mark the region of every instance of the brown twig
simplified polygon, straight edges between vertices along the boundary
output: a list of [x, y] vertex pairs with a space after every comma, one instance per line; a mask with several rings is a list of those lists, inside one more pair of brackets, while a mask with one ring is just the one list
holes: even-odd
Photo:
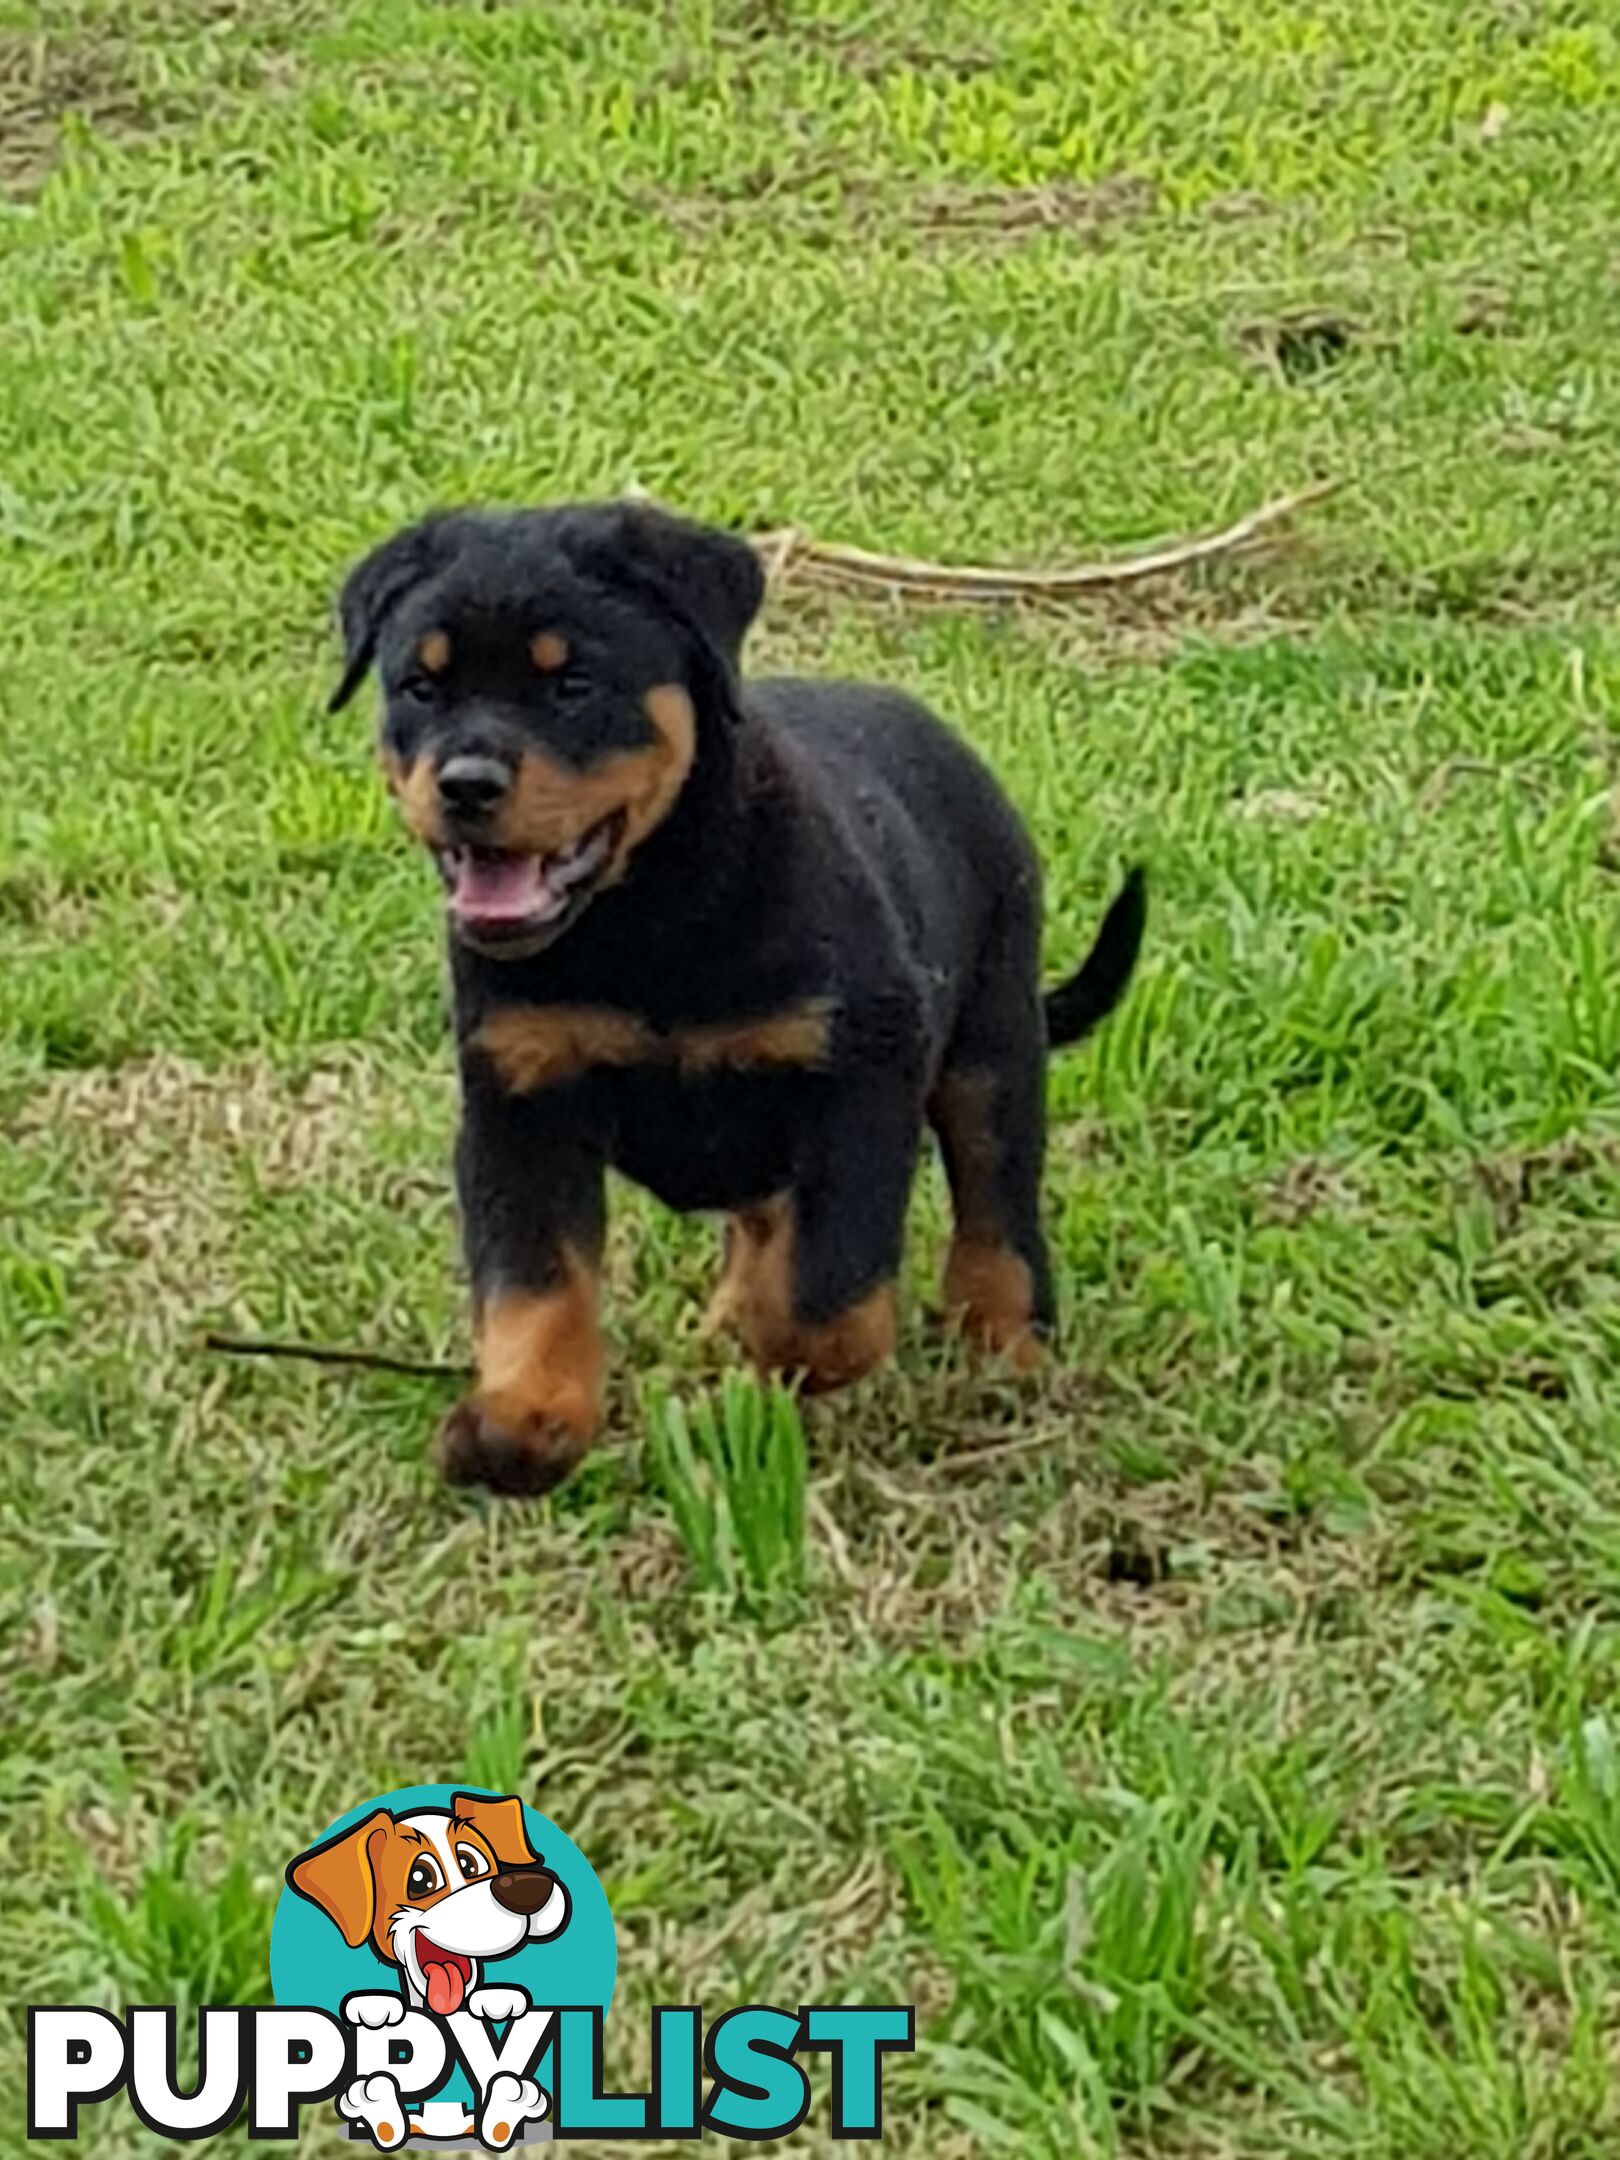
[[465, 1364], [414, 1359], [357, 1348], [261, 1338], [237, 1337], [209, 1331], [202, 1337], [202, 1347], [208, 1351], [233, 1356], [279, 1358], [329, 1365], [382, 1371], [412, 1377], [437, 1378], [464, 1378], [473, 1368]]
[[856, 590], [879, 590], [922, 598], [985, 604], [1021, 599], [1062, 600], [1140, 582], [1252, 547], [1267, 530], [1337, 491], [1341, 482], [1327, 479], [1295, 493], [1266, 503], [1224, 528], [1156, 546], [1133, 556], [1049, 569], [940, 564], [818, 541], [792, 527], [753, 536], [773, 584], [800, 575]]
[[1463, 757], [1449, 757], [1436, 767], [1418, 794], [1417, 807], [1421, 813], [1436, 809], [1449, 793], [1454, 780], [1461, 777], [1503, 777], [1505, 768], [1482, 759]]
[[1007, 1441], [935, 1457], [926, 1468], [933, 1475], [954, 1475], [967, 1472], [1019, 1455], [1037, 1451], [1057, 1445], [1066, 1435], [1058, 1430], [1023, 1436]]

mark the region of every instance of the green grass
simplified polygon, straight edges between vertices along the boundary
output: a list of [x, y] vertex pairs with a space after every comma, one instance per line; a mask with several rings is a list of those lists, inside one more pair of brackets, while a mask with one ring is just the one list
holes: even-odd
[[648, 1457], [701, 1586], [731, 1604], [740, 1600], [763, 1612], [779, 1594], [803, 1587], [807, 1453], [802, 1421], [791, 1393], [778, 1384], [765, 1388], [740, 1373], [727, 1373], [713, 1396], [699, 1398], [690, 1410], [678, 1398], [654, 1397], [644, 1405]]
[[[616, 1900], [622, 1977], [609, 2072], [642, 2070], [651, 2002], [915, 2000], [921, 2045], [890, 2069], [887, 2129], [898, 2152], [1162, 2160], [1599, 2160], [1620, 2140], [1620, 1411], [1620, 894], [1616, 782], [1620, 27], [1560, 0], [1065, 5], [1065, 0], [675, 0], [484, 7], [467, 0], [0, 0], [0, 752], [0, 1406], [7, 1995], [42, 2002], [248, 1996], [282, 1866], [338, 1810], [393, 1784], [456, 1777], [529, 1791], [589, 1852]], [[946, 710], [1005, 775], [1050, 864], [1052, 968], [1073, 963], [1126, 860], [1152, 866], [1152, 938], [1128, 1007], [1055, 1075], [1049, 1207], [1068, 1329], [1063, 1363], [1027, 1388], [970, 1370], [926, 1321], [943, 1216], [929, 1171], [898, 1366], [847, 1402], [808, 1408], [803, 1534], [771, 1521], [803, 1582], [768, 1613], [706, 1592], [643, 1406], [703, 1403], [721, 1368], [696, 1334], [713, 1240], [624, 1194], [611, 1248], [615, 1407], [608, 1443], [550, 1504], [488, 1507], [440, 1489], [425, 1459], [435, 1385], [209, 1362], [192, 1345], [208, 1322], [458, 1353], [462, 1327], [445, 1164], [453, 1115], [433, 892], [380, 798], [364, 718], [325, 719], [332, 584], [358, 551], [427, 503], [648, 489], [699, 514], [948, 558], [1042, 562], [1214, 524], [1323, 474], [1346, 484], [1277, 551], [1065, 620], [900, 614], [782, 594], [752, 658], [902, 681]], [[1283, 365], [1275, 326], [1307, 308], [1348, 326], [1324, 365]], [[87, 2117], [97, 2153], [153, 2147], [125, 2115]]]

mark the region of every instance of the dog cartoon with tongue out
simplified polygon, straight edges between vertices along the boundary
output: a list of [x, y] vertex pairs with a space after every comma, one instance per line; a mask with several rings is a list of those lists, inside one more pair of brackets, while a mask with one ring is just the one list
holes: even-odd
[[[349, 1996], [343, 2014], [357, 2024], [376, 2027], [399, 2022], [408, 2006], [448, 2019], [464, 2009], [483, 2021], [505, 2021], [529, 2006], [522, 1989], [483, 1983], [483, 1967], [562, 1930], [570, 1916], [567, 1890], [530, 1847], [519, 1799], [456, 1793], [447, 1808], [428, 1808], [397, 1816], [384, 1809], [298, 1857], [287, 1869], [288, 1885], [329, 1915], [352, 1950], [368, 1943], [380, 1961], [397, 1969], [405, 1993]], [[340, 2103], [343, 2113], [391, 2118], [369, 2123], [375, 2142], [386, 2148], [425, 2125], [408, 2125], [396, 2089], [390, 2094], [350, 2093]], [[540, 2113], [543, 2102], [537, 2090], [509, 2095], [508, 2115]], [[393, 2086], [392, 2079], [372, 2077], [363, 2084]]]

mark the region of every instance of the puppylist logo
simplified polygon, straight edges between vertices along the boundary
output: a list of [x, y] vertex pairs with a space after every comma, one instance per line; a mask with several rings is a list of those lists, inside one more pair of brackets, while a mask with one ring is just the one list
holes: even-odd
[[351, 2138], [384, 2151], [503, 2150], [553, 2138], [784, 2138], [812, 2108], [811, 2065], [826, 2057], [830, 2130], [842, 2139], [881, 2136], [883, 2056], [913, 2047], [914, 2015], [908, 2006], [739, 2006], [712, 2019], [695, 2004], [653, 2009], [649, 2092], [603, 2091], [603, 2025], [616, 1978], [616, 1940], [607, 1897], [583, 1853], [553, 1822], [517, 1798], [443, 1785], [400, 1789], [346, 1814], [289, 1864], [271, 1935], [272, 2008], [205, 2008], [198, 2012], [198, 2075], [181, 2091], [174, 2008], [132, 2007], [122, 2019], [92, 2007], [33, 2007], [28, 2012], [28, 2136], [76, 2139], [81, 2107], [124, 2097], [149, 2130], [182, 2142], [217, 2136], [244, 2112], [253, 2138], [296, 2139], [300, 2106], [333, 2103]]

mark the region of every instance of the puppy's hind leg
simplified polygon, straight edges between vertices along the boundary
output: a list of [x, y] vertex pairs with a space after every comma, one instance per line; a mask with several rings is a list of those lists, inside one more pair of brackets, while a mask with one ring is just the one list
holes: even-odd
[[1040, 1217], [1040, 1191], [1045, 1149], [1045, 1029], [1035, 971], [1035, 939], [1030, 930], [984, 979], [957, 1029], [928, 1105], [929, 1120], [939, 1140], [952, 1199], [954, 1228], [943, 1281], [947, 1310], [969, 1341], [1025, 1370], [1039, 1363], [1041, 1338], [1051, 1330], [1054, 1312], [1049, 1262]]

